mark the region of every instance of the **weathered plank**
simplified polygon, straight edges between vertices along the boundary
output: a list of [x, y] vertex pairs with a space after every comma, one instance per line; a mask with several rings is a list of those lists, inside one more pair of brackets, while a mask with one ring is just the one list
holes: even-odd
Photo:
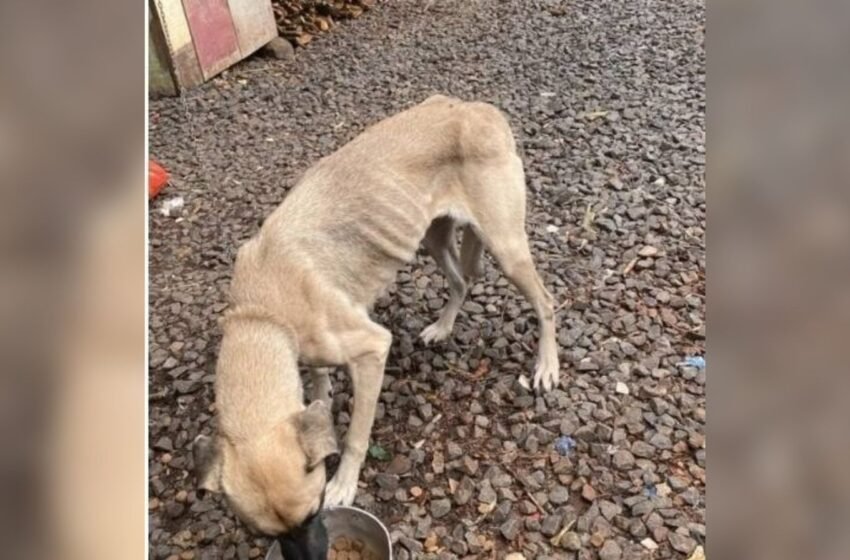
[[228, 0], [229, 5], [235, 28], [242, 57], [245, 58], [277, 36], [277, 29], [270, 0]]
[[197, 56], [205, 79], [209, 79], [236, 62], [241, 58], [234, 24], [228, 7], [227, 0], [183, 0], [183, 5]]
[[179, 87], [184, 88], [192, 87], [203, 82], [204, 78], [194, 49], [187, 19], [180, 0], [156, 0], [153, 5], [157, 22], [164, 34], [175, 75]]
[[169, 56], [167, 47], [165, 43], [164, 38], [153, 13], [151, 13], [149, 20], [149, 47], [148, 51], [149, 69], [148, 73], [149, 85], [149, 92], [155, 95], [176, 95], [177, 89], [169, 65]]

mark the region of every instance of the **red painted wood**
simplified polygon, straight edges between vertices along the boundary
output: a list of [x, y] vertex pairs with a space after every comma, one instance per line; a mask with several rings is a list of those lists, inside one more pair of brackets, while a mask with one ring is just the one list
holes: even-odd
[[196, 52], [204, 77], [208, 79], [239, 60], [240, 56], [237, 36], [227, 2], [227, 0], [182, 0]]

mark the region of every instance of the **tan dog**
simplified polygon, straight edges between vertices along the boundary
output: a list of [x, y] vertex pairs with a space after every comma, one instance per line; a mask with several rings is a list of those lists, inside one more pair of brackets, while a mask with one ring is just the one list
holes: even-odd
[[[412, 260], [422, 242], [449, 279], [451, 297], [436, 322], [420, 334], [427, 343], [449, 337], [469, 283], [480, 274], [482, 248], [487, 247], [506, 274], [532, 304], [540, 324], [539, 354], [533, 386], [548, 390], [560, 380], [552, 300], [534, 268], [525, 230], [526, 193], [523, 169], [508, 122], [494, 106], [437, 96], [371, 127], [349, 143], [313, 166], [265, 223], [259, 233], [239, 250], [232, 285], [232, 308], [224, 320], [224, 336], [217, 368], [216, 395], [220, 434], [216, 442], [201, 437], [196, 448], [204, 488], [223, 491], [244, 521], [271, 536], [288, 533], [319, 509], [325, 491], [325, 504], [349, 504], [354, 500], [360, 470], [365, 457], [391, 338], [390, 332], [370, 319], [369, 308], [402, 266]], [[297, 361], [316, 366], [345, 365], [352, 376], [354, 398], [351, 422], [338, 472], [326, 486], [323, 459], [337, 450], [328, 404], [329, 382], [325, 370], [316, 369], [314, 403], [305, 408]], [[455, 248], [456, 227], [464, 227], [460, 255]]]

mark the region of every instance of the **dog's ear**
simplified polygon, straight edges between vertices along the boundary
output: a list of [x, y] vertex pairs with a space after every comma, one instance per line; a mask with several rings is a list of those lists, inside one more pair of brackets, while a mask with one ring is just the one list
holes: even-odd
[[194, 471], [199, 489], [212, 492], [220, 492], [221, 462], [221, 451], [218, 442], [207, 436], [200, 435], [194, 440], [192, 451], [194, 466]]
[[298, 435], [298, 440], [307, 458], [308, 467], [313, 468], [329, 456], [340, 452], [335, 432], [332, 413], [328, 404], [320, 400], [315, 400], [306, 409], [298, 414], [296, 418], [296, 427]]

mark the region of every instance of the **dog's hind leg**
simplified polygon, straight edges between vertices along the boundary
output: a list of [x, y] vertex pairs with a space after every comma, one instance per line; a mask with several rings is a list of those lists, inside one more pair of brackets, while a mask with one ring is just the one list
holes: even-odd
[[468, 286], [477, 278], [483, 275], [483, 260], [482, 262], [483, 246], [481, 240], [469, 225], [464, 228], [463, 238], [460, 251], [460, 261], [463, 274]]
[[420, 336], [426, 344], [443, 340], [449, 336], [467, 291], [467, 287], [455, 244], [455, 225], [453, 220], [447, 216], [436, 218], [429, 228], [423, 241], [424, 246], [443, 272], [448, 280], [450, 292], [449, 300], [442, 310], [437, 321], [423, 330]]
[[312, 382], [311, 393], [311, 401], [323, 401], [330, 405], [331, 399], [332, 387], [330, 379], [331, 368], [323, 367], [312, 367], [310, 373]]
[[525, 229], [525, 186], [521, 160], [513, 154], [507, 158], [475, 164], [467, 169], [464, 180], [476, 203], [472, 210], [477, 232], [506, 275], [532, 305], [536, 313], [540, 329], [537, 364], [534, 376], [534, 387], [549, 390], [559, 382], [559, 362], [556, 338], [556, 329], [552, 297], [543, 284], [534, 266]]

